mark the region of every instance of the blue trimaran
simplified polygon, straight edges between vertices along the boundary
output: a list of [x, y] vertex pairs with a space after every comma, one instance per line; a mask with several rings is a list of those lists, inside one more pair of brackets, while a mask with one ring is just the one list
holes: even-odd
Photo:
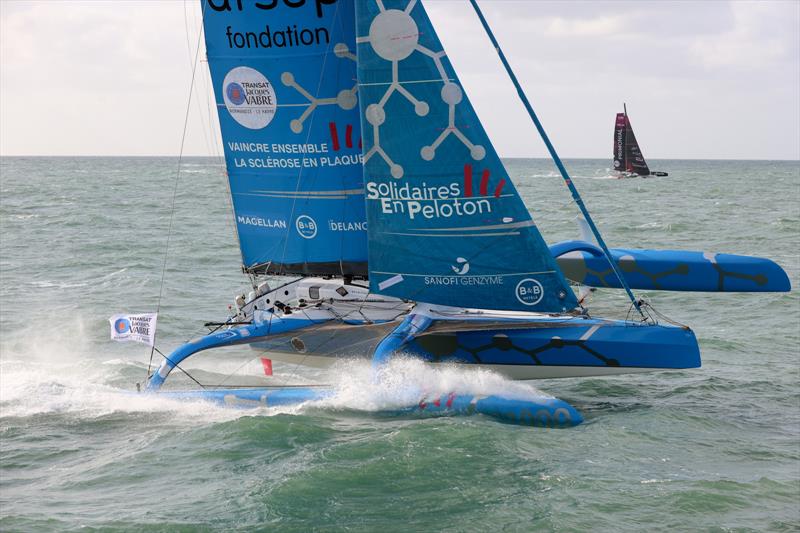
[[[172, 370], [200, 350], [247, 343], [276, 360], [325, 367], [344, 357], [372, 357], [377, 381], [386, 362], [397, 352], [429, 362], [485, 367], [516, 379], [592, 376], [700, 367], [699, 345], [689, 327], [657, 323], [630, 289], [706, 291], [789, 291], [788, 277], [774, 262], [760, 258], [689, 251], [608, 249], [474, 0], [472, 4], [594, 237], [547, 246], [484, 130], [421, 3], [416, 0], [204, 0], [203, 17], [206, 45], [219, 116], [243, 265], [254, 286], [248, 298], [238, 296], [235, 315], [214, 332], [175, 349], [149, 378], [145, 391], [237, 404], [280, 405], [323, 399], [334, 392], [312, 387], [206, 388], [195, 391], [159, 391]], [[482, 397], [453, 393], [423, 398], [407, 412], [483, 413], [514, 422], [558, 426], [580, 423], [580, 413], [558, 399], [522, 400], [497, 396]], [[641, 320], [614, 320], [592, 317], [578, 300], [568, 280], [585, 287], [624, 288]], [[294, 277], [276, 288], [265, 281], [268, 275]]]

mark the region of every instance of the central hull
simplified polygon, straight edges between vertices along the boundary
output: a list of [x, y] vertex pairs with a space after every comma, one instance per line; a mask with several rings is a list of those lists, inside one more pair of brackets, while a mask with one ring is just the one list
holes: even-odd
[[[460, 320], [436, 321], [428, 330], [408, 342], [400, 353], [433, 364], [455, 364], [470, 368], [489, 369], [513, 379], [521, 380], [572, 377], [603, 376], [659, 370], [694, 368], [700, 367], [699, 349], [693, 332], [687, 328], [595, 319], [582, 317], [568, 318], [561, 317], [534, 321]], [[377, 345], [397, 325], [390, 322], [381, 324], [354, 324], [328, 323], [295, 330], [286, 334], [259, 340], [251, 344], [253, 348], [278, 361], [317, 367], [328, 367], [342, 359], [370, 359]]]

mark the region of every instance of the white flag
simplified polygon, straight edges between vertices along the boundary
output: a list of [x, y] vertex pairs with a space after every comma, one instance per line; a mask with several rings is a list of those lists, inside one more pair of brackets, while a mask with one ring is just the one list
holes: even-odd
[[157, 315], [156, 313], [145, 313], [147, 314], [129, 315], [114, 315], [109, 320], [111, 327], [111, 339], [118, 341], [132, 341], [141, 342], [153, 347], [155, 338]]

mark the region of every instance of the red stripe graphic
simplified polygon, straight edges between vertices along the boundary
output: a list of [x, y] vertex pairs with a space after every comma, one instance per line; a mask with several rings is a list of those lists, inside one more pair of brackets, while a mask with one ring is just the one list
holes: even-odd
[[495, 187], [494, 196], [497, 198], [501, 197], [500, 196], [506, 180], [503, 178], [498, 184], [496, 188]]
[[273, 374], [272, 366], [272, 362], [270, 359], [266, 358], [261, 358], [260, 357], [265, 376], [272, 376]]
[[329, 126], [332, 142], [332, 146], [334, 151], [338, 151], [340, 148], [337, 129], [335, 122], [329, 122]]
[[451, 393], [453, 392], [449, 393], [448, 398], [445, 406], [449, 408], [452, 407], [453, 401], [455, 397], [455, 393]]
[[352, 126], [353, 125], [349, 124], [346, 126], [345, 143], [347, 148], [351, 148], [353, 147], [352, 138]]
[[472, 197], [472, 166], [469, 164], [465, 164], [464, 169], [464, 197]]
[[488, 185], [489, 177], [490, 173], [488, 169], [485, 169], [482, 174], [482, 178], [480, 188], [480, 196], [487, 196], [488, 192]]

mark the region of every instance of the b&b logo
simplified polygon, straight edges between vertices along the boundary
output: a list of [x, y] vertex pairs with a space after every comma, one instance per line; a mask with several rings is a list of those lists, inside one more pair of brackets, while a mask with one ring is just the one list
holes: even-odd
[[542, 300], [544, 291], [541, 283], [534, 279], [530, 278], [527, 278], [520, 281], [517, 285], [515, 290], [517, 299], [524, 305], [531, 306], [538, 304]]
[[314, 219], [306, 215], [302, 215], [297, 218], [295, 223], [296, 229], [300, 236], [306, 239], [312, 239], [316, 236], [317, 232], [317, 224]]

